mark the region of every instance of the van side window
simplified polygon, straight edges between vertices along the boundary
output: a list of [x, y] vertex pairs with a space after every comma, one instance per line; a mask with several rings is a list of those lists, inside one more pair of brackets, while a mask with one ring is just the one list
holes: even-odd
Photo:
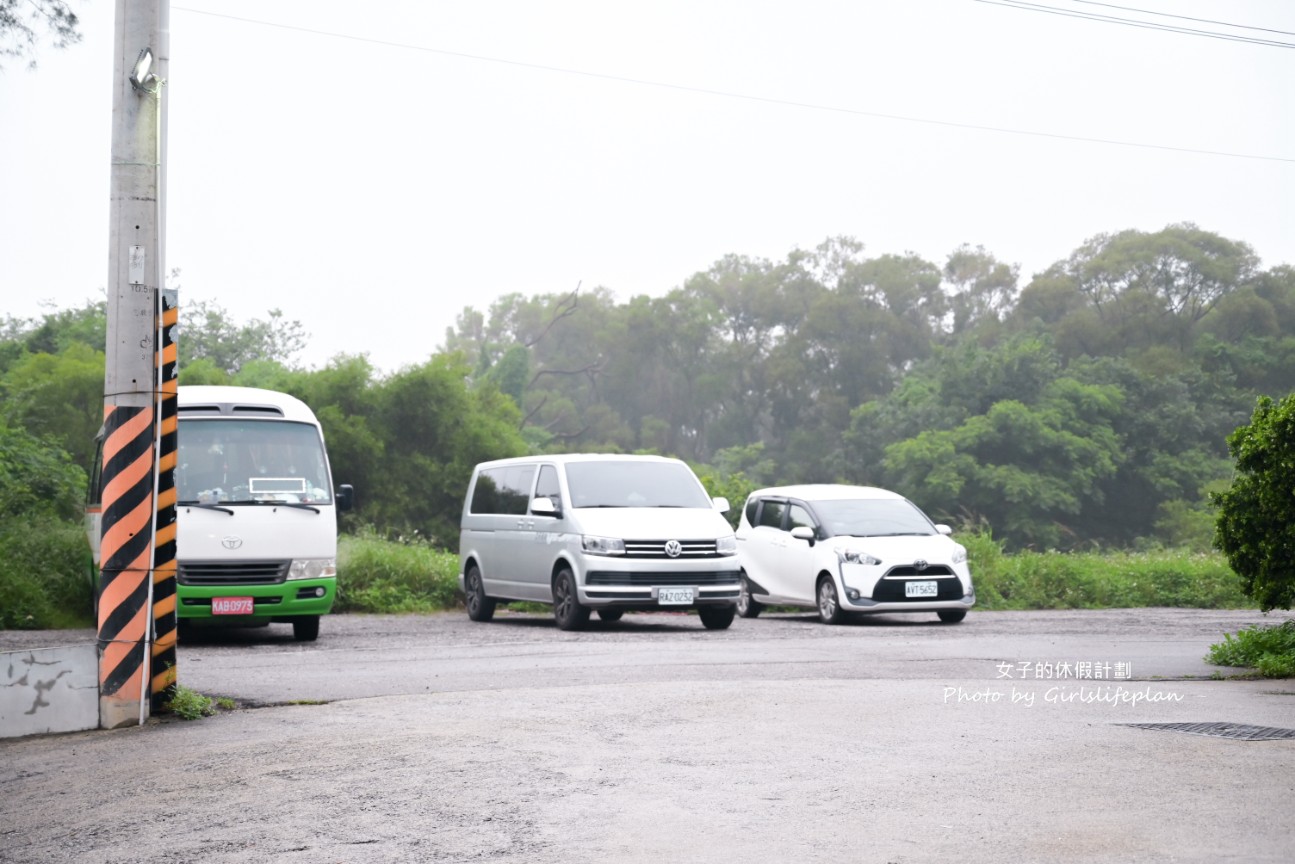
[[560, 487], [557, 472], [553, 465], [542, 465], [540, 469], [535, 491], [535, 498], [550, 498], [555, 508], [561, 508], [561, 498]]
[[782, 519], [785, 508], [785, 503], [780, 501], [764, 500], [760, 514], [759, 525], [762, 526], [780, 529], [782, 524]]
[[524, 465], [504, 466], [482, 470], [479, 474], [473, 494], [471, 512], [476, 513], [507, 515], [524, 515], [527, 511], [532, 482], [535, 474], [536, 465]]

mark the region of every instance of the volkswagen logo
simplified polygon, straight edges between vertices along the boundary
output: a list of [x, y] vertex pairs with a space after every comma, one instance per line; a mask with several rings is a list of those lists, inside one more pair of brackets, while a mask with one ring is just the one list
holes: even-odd
[[927, 561], [919, 559], [920, 560], [915, 561], [914, 564], [915, 569], [920, 572], [925, 570], [929, 565]]
[[226, 536], [220, 541], [222, 546], [227, 549], [232, 550], [240, 548], [243, 544], [242, 538], [235, 536]]
[[682, 544], [676, 540], [670, 540], [665, 543], [664, 550], [665, 554], [671, 558], [676, 558], [680, 556], [682, 552]]

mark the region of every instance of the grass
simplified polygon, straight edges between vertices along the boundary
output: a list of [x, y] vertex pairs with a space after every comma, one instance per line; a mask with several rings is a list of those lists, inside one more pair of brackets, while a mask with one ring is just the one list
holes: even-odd
[[1255, 603], [1244, 595], [1239, 578], [1233, 573], [1222, 554], [1180, 551], [1075, 553], [1025, 551], [1008, 555], [986, 534], [966, 534], [956, 538], [967, 547], [979, 608], [990, 610], [1167, 607], [1226, 609], [1254, 608]]
[[177, 683], [171, 698], [163, 709], [185, 721], [195, 720], [216, 714], [217, 704], [215, 700]]
[[1212, 645], [1205, 659], [1213, 665], [1252, 668], [1265, 678], [1286, 678], [1295, 677], [1295, 618], [1278, 625], [1258, 625], [1240, 630], [1235, 634], [1226, 634], [1222, 643]]
[[458, 555], [435, 548], [422, 539], [390, 541], [367, 531], [357, 535], [339, 537], [338, 570], [338, 599], [334, 611], [378, 613], [426, 613], [455, 608], [462, 605], [462, 596], [457, 586]]

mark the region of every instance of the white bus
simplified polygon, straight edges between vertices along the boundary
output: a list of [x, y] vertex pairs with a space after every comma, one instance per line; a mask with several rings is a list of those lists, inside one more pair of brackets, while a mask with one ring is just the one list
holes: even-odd
[[[290, 395], [262, 389], [224, 386], [183, 386], [178, 389], [177, 490], [177, 622], [182, 640], [196, 626], [251, 626], [291, 622], [295, 639], [312, 642], [318, 635], [321, 616], [330, 612], [336, 597], [337, 512], [351, 508], [354, 492], [348, 484], [334, 487], [320, 424], [308, 406]], [[88, 530], [97, 572], [99, 567], [101, 459], [97, 459], [90, 493]]]

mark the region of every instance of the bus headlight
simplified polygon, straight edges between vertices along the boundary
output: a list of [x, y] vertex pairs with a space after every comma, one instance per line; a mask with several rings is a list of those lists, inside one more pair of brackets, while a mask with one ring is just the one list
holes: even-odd
[[323, 559], [294, 559], [290, 565], [287, 580], [293, 580], [328, 578], [336, 576], [336, 563], [334, 558], [325, 558]]

